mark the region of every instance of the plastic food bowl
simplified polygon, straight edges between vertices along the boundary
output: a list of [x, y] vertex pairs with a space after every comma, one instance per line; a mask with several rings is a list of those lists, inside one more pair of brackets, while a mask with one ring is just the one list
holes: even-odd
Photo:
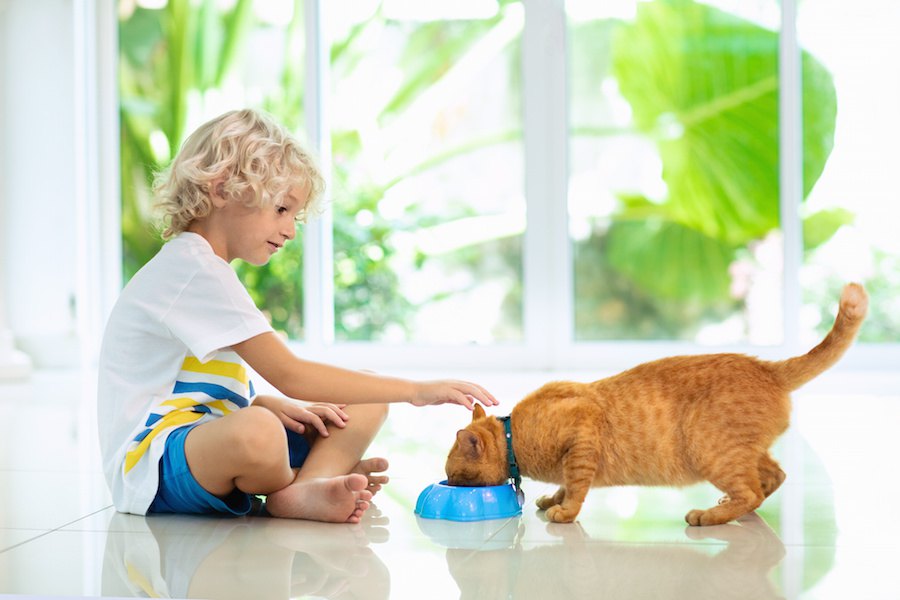
[[512, 484], [479, 487], [451, 486], [445, 480], [427, 487], [419, 494], [414, 513], [424, 518], [467, 522], [508, 518], [521, 515], [522, 507]]

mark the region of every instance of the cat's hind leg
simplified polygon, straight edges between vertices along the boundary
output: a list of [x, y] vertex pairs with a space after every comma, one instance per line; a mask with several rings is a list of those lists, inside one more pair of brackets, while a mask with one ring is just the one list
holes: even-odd
[[760, 483], [765, 497], [768, 497], [778, 489], [785, 479], [786, 475], [777, 462], [767, 453], [760, 456], [759, 465]]
[[554, 506], [561, 504], [565, 498], [565, 487], [561, 486], [554, 494], [549, 496], [545, 495], [540, 496], [536, 501], [536, 504], [540, 510], [546, 510]]
[[[759, 462], [759, 473], [762, 490], [765, 497], [767, 498], [778, 489], [786, 478], [786, 475], [779, 465], [768, 453], [761, 455]], [[726, 495], [718, 499], [718, 504], [722, 504], [727, 503], [731, 499]]]
[[695, 509], [690, 511], [684, 519], [691, 525], [717, 525], [727, 523], [758, 508], [765, 498], [759, 472], [759, 453], [742, 447], [720, 455], [704, 474], [709, 482], [725, 493], [727, 499], [716, 506], [705, 510]]

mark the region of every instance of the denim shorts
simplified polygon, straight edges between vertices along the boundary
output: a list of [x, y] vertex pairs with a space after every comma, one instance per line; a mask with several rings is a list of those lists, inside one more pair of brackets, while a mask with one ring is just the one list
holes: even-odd
[[[221, 498], [210, 493], [201, 486], [190, 472], [184, 452], [184, 444], [186, 436], [195, 425], [189, 425], [177, 429], [170, 434], [166, 441], [164, 453], [159, 466], [160, 476], [157, 494], [148, 512], [203, 514], [216, 513], [241, 516], [247, 514], [252, 509], [252, 496], [238, 489], [233, 490], [228, 496]], [[310, 450], [310, 443], [304, 436], [286, 429], [290, 464], [292, 468], [299, 468], [305, 460]]]

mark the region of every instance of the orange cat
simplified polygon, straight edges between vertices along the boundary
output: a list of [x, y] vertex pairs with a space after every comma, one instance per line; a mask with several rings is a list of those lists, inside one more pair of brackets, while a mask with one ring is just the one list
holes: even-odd
[[[866, 313], [869, 299], [859, 284], [848, 284], [842, 292], [839, 312], [830, 334], [808, 354], [774, 363], [739, 354], [718, 354], [672, 357], [646, 363], [612, 377], [590, 383], [552, 382], [531, 393], [514, 407], [509, 420], [514, 458], [523, 477], [561, 484], [555, 495], [538, 498], [537, 504], [552, 522], [571, 522], [576, 518], [590, 487], [628, 485], [689, 485], [706, 479], [726, 494], [720, 504], [705, 510], [691, 510], [685, 517], [690, 525], [724, 524], [756, 509], [785, 480], [785, 474], [768, 452], [770, 446], [788, 427], [791, 408], [789, 394], [836, 363], [852, 343]], [[501, 484], [511, 477], [504, 423], [477, 406], [471, 424], [459, 431], [446, 463], [448, 482], [453, 485], [477, 486]]]

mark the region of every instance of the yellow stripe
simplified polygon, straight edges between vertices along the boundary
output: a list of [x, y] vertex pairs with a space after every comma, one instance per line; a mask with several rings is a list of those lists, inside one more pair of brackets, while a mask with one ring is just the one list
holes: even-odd
[[195, 357], [189, 356], [183, 361], [182, 370], [199, 373], [210, 374], [231, 378], [247, 386], [249, 379], [246, 370], [242, 364], [216, 360], [212, 360], [206, 363], [202, 363]]
[[202, 405], [212, 408], [220, 410], [223, 415], [229, 414], [234, 411], [232, 402], [223, 400], [215, 400], [207, 402], [201, 402], [189, 397], [182, 397], [178, 398], [173, 398], [160, 403], [160, 406], [171, 406], [175, 411]]
[[177, 410], [197, 406], [201, 404], [201, 402], [191, 397], [180, 397], [176, 398], [173, 398], [160, 403], [160, 406], [170, 406]]
[[218, 409], [225, 415], [229, 414], [235, 410], [230, 407], [234, 405], [230, 401], [226, 402], [225, 400], [216, 400], [209, 402], [205, 403], [205, 405], [214, 408]]
[[138, 446], [126, 453], [125, 470], [126, 475], [133, 468], [146, 452], [154, 438], [162, 431], [167, 428], [190, 423], [202, 418], [203, 414], [199, 413], [184, 411], [173, 411], [165, 416], [156, 423], [150, 433], [142, 439]]

